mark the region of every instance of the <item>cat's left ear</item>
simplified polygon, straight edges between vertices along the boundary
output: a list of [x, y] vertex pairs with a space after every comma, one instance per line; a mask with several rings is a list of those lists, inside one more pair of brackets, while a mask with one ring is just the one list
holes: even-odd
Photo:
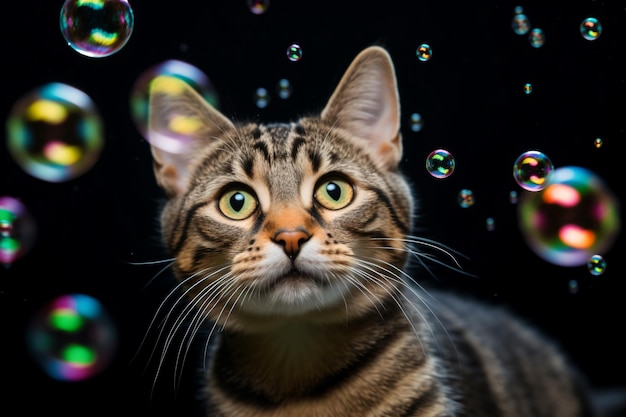
[[400, 106], [395, 73], [392, 61], [387, 51], [379, 46], [373, 46], [363, 50], [353, 61], [345, 73], [321, 114], [322, 119], [327, 121], [334, 126], [343, 128], [358, 138], [369, 141], [368, 148], [372, 150], [374, 159], [387, 169], [395, 169], [400, 161], [402, 154], [402, 143], [400, 129]]
[[198, 93], [188, 84], [176, 77], [163, 75], [151, 80], [149, 102], [148, 136], [154, 161], [154, 171], [158, 183], [165, 191], [168, 196], [181, 195], [187, 189], [191, 166], [200, 149], [204, 149], [227, 131], [235, 128], [232, 122], [213, 107]]

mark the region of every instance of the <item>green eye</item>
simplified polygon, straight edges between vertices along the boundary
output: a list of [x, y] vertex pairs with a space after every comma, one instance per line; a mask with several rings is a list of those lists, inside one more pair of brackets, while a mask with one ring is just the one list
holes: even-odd
[[330, 178], [319, 183], [314, 194], [315, 200], [322, 206], [327, 209], [334, 210], [342, 209], [351, 203], [354, 197], [354, 190], [352, 184], [341, 178]]
[[254, 195], [248, 191], [240, 189], [233, 189], [224, 193], [220, 198], [218, 204], [220, 210], [224, 216], [234, 220], [244, 220], [253, 214], [257, 208], [258, 203]]

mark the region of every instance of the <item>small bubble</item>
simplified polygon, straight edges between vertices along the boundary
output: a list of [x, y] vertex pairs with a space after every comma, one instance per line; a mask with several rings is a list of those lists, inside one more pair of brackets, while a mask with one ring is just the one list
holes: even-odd
[[269, 94], [266, 88], [260, 87], [256, 89], [254, 97], [255, 103], [258, 108], [265, 108], [269, 105], [270, 98]]
[[39, 363], [45, 372], [52, 378], [63, 381], [80, 381], [93, 377], [108, 367], [117, 348], [117, 332], [111, 319], [98, 300], [85, 294], [66, 294], [53, 299], [41, 308], [31, 322], [28, 328], [28, 347], [35, 360]]
[[492, 217], [488, 217], [486, 220], [486, 227], [487, 231], [491, 231], [495, 230], [495, 221]]
[[417, 47], [416, 53], [417, 57], [420, 61], [425, 62], [430, 60], [432, 56], [432, 49], [429, 44], [423, 43]]
[[524, 13], [523, 7], [519, 5], [514, 8], [514, 14], [516, 15]]
[[587, 267], [590, 273], [595, 276], [599, 276], [605, 272], [607, 267], [607, 263], [605, 259], [600, 255], [592, 255], [587, 264]]
[[453, 173], [455, 166], [455, 160], [452, 154], [448, 151], [444, 149], [436, 149], [429, 154], [426, 159], [426, 169], [434, 178], [447, 178]]
[[517, 191], [513, 190], [514, 191], [510, 191], [509, 196], [509, 202], [512, 204], [517, 204], [518, 202], [518, 195]]
[[542, 152], [533, 150], [522, 153], [515, 161], [513, 167], [513, 176], [518, 185], [529, 191], [538, 191], [544, 188], [547, 184], [547, 176], [553, 171], [554, 167], [549, 157]]
[[289, 46], [286, 51], [288, 59], [293, 62], [295, 62], [300, 61], [303, 55], [303, 53], [302, 49], [300, 45], [294, 43]]
[[598, 137], [594, 139], [594, 146], [597, 148], [599, 148], [603, 146], [603, 140], [600, 138]]
[[568, 289], [571, 295], [572, 294], [577, 294], [579, 291], [579, 285], [577, 280], [573, 279], [568, 282]]
[[521, 13], [516, 13], [512, 20], [512, 28], [514, 32], [518, 35], [524, 35], [528, 33], [530, 29], [530, 22], [528, 18], [525, 14]]
[[473, 191], [472, 191], [468, 189], [464, 189], [460, 190], [457, 196], [457, 201], [461, 208], [467, 208], [473, 206], [475, 202]]
[[287, 99], [291, 97], [292, 91], [292, 86], [289, 80], [283, 78], [278, 81], [277, 88], [277, 92], [278, 96], [282, 99]]
[[247, 4], [249, 9], [253, 14], [260, 15], [265, 13], [268, 9], [270, 4], [270, 0], [247, 0]]
[[536, 28], [535, 28], [530, 31], [529, 36], [529, 41], [532, 47], [537, 48], [539, 48], [543, 46], [545, 42], [545, 35], [542, 29]]
[[580, 27], [580, 32], [584, 39], [591, 41], [595, 40], [599, 38], [602, 32], [602, 25], [597, 19], [592, 17], [588, 17], [581, 22]]
[[0, 262], [6, 266], [11, 264], [28, 253], [32, 247], [36, 236], [36, 226], [34, 220], [25, 206], [18, 200], [12, 197], [4, 196], [0, 198]]
[[417, 132], [422, 130], [423, 126], [423, 120], [420, 114], [418, 113], [412, 113], [410, 117], [410, 127], [412, 131]]
[[60, 15], [60, 25], [61, 31], [69, 46], [82, 55], [94, 58], [107, 57], [117, 52], [125, 46], [132, 34], [134, 23], [134, 17], [132, 9], [127, 0], [66, 0], [62, 7]]
[[528, 95], [533, 92], [533, 87], [531, 83], [525, 83], [523, 87], [523, 90], [526, 95]]
[[7, 120], [8, 140], [8, 148], [16, 162], [27, 172], [34, 177], [51, 182], [63, 182], [82, 175], [96, 163], [103, 147], [104, 137], [100, 115], [91, 99], [84, 92], [63, 83], [49, 83], [28, 93], [15, 103]]

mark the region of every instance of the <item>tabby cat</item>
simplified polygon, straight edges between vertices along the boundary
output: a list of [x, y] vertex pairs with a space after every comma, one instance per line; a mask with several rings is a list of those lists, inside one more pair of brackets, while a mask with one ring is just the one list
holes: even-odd
[[167, 198], [161, 217], [164, 243], [173, 256], [173, 269], [186, 304], [181, 317], [170, 318], [179, 327], [184, 315], [193, 319], [185, 332], [192, 336], [209, 322], [210, 338], [202, 387], [206, 416], [280, 416], [284, 417], [405, 416], [572, 417], [593, 415], [584, 393], [584, 383], [554, 346], [509, 313], [449, 294], [422, 289], [408, 259], [421, 256], [420, 247], [432, 244], [412, 235], [415, 202], [409, 184], [398, 167], [402, 156], [399, 101], [394, 67], [386, 49], [371, 45], [354, 59], [321, 113], [284, 124], [234, 123], [205, 101], [194, 89], [175, 77], [160, 76], [153, 81], [150, 96], [149, 134], [156, 178]]

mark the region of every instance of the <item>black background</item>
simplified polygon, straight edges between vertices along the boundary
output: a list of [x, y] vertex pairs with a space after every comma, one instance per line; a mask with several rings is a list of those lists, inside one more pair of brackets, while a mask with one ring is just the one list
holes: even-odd
[[[86, 58], [67, 46], [58, 28], [62, 1], [36, 0], [3, 3], [3, 70], [2, 117], [6, 120], [13, 104], [27, 92], [47, 82], [65, 82], [89, 94], [100, 111], [105, 127], [105, 148], [95, 167], [77, 179], [53, 184], [29, 176], [10, 157], [4, 142], [0, 148], [0, 194], [19, 198], [31, 212], [39, 227], [37, 242], [28, 255], [0, 271], [0, 404], [1, 408], [16, 406], [20, 416], [47, 411], [66, 416], [120, 412], [136, 415], [186, 414], [191, 391], [185, 386], [175, 394], [171, 375], [165, 369], [151, 397], [154, 368], [142, 373], [146, 354], [131, 362], [156, 309], [173, 282], [159, 273], [160, 265], [135, 266], [131, 263], [164, 259], [156, 226], [159, 192], [153, 178], [149, 149], [131, 120], [128, 97], [133, 83], [146, 68], [169, 59], [178, 59], [196, 66], [207, 74], [218, 92], [221, 112], [240, 120], [287, 121], [321, 109], [355, 54], [372, 43], [387, 47], [395, 62], [401, 100], [405, 150], [404, 169], [415, 184], [420, 203], [418, 223], [420, 233], [455, 248], [470, 257], [463, 264], [477, 279], [435, 268], [440, 282], [510, 306], [558, 340], [596, 386], [625, 385], [624, 355], [626, 270], [623, 235], [605, 255], [609, 266], [604, 274], [594, 278], [584, 266], [567, 268], [546, 263], [529, 250], [518, 230], [515, 206], [508, 201], [509, 191], [521, 191], [511, 175], [513, 160], [526, 149], [540, 149], [550, 156], [556, 167], [575, 164], [595, 171], [624, 202], [623, 144], [626, 124], [625, 86], [626, 5], [619, 1], [484, 1], [480, 2], [410, 1], [272, 1], [265, 15], [252, 15], [244, 0], [212, 1], [131, 1], [136, 22], [130, 41], [121, 51], [107, 58]], [[81, 292], [96, 297], [109, 312], [119, 333], [119, 349], [111, 366], [94, 378], [81, 382], [60, 382], [47, 377], [26, 351], [25, 335], [27, 323], [44, 303], [61, 294]], [[451, 150], [456, 159], [456, 172], [446, 180], [434, 180], [423, 167], [426, 155], [438, 146]], [[533, 26], [545, 30], [546, 44], [532, 49], [526, 36], [516, 35], [510, 27], [515, 6], [522, 6]], [[599, 19], [605, 30], [593, 43], [582, 38], [577, 27], [589, 15]], [[256, 107], [252, 95], [259, 86], [267, 87], [273, 99], [265, 110]], [[473, 189], [476, 205], [463, 210], [455, 201], [460, 188]], [[280, 100], [273, 91], [280, 78], [290, 79], [294, 90], [290, 99]], [[433, 47], [433, 58], [427, 63], [416, 60], [415, 49], [424, 41]], [[303, 59], [290, 63], [284, 51], [294, 41], [303, 47]], [[409, 129], [409, 114], [421, 113], [425, 124], [419, 133]], [[485, 229], [486, 217], [495, 219], [495, 231]], [[530, 81], [534, 92], [525, 96], [521, 87]], [[570, 279], [579, 282], [579, 292], [569, 292]], [[592, 144], [597, 136], [605, 143], [597, 150]]]

